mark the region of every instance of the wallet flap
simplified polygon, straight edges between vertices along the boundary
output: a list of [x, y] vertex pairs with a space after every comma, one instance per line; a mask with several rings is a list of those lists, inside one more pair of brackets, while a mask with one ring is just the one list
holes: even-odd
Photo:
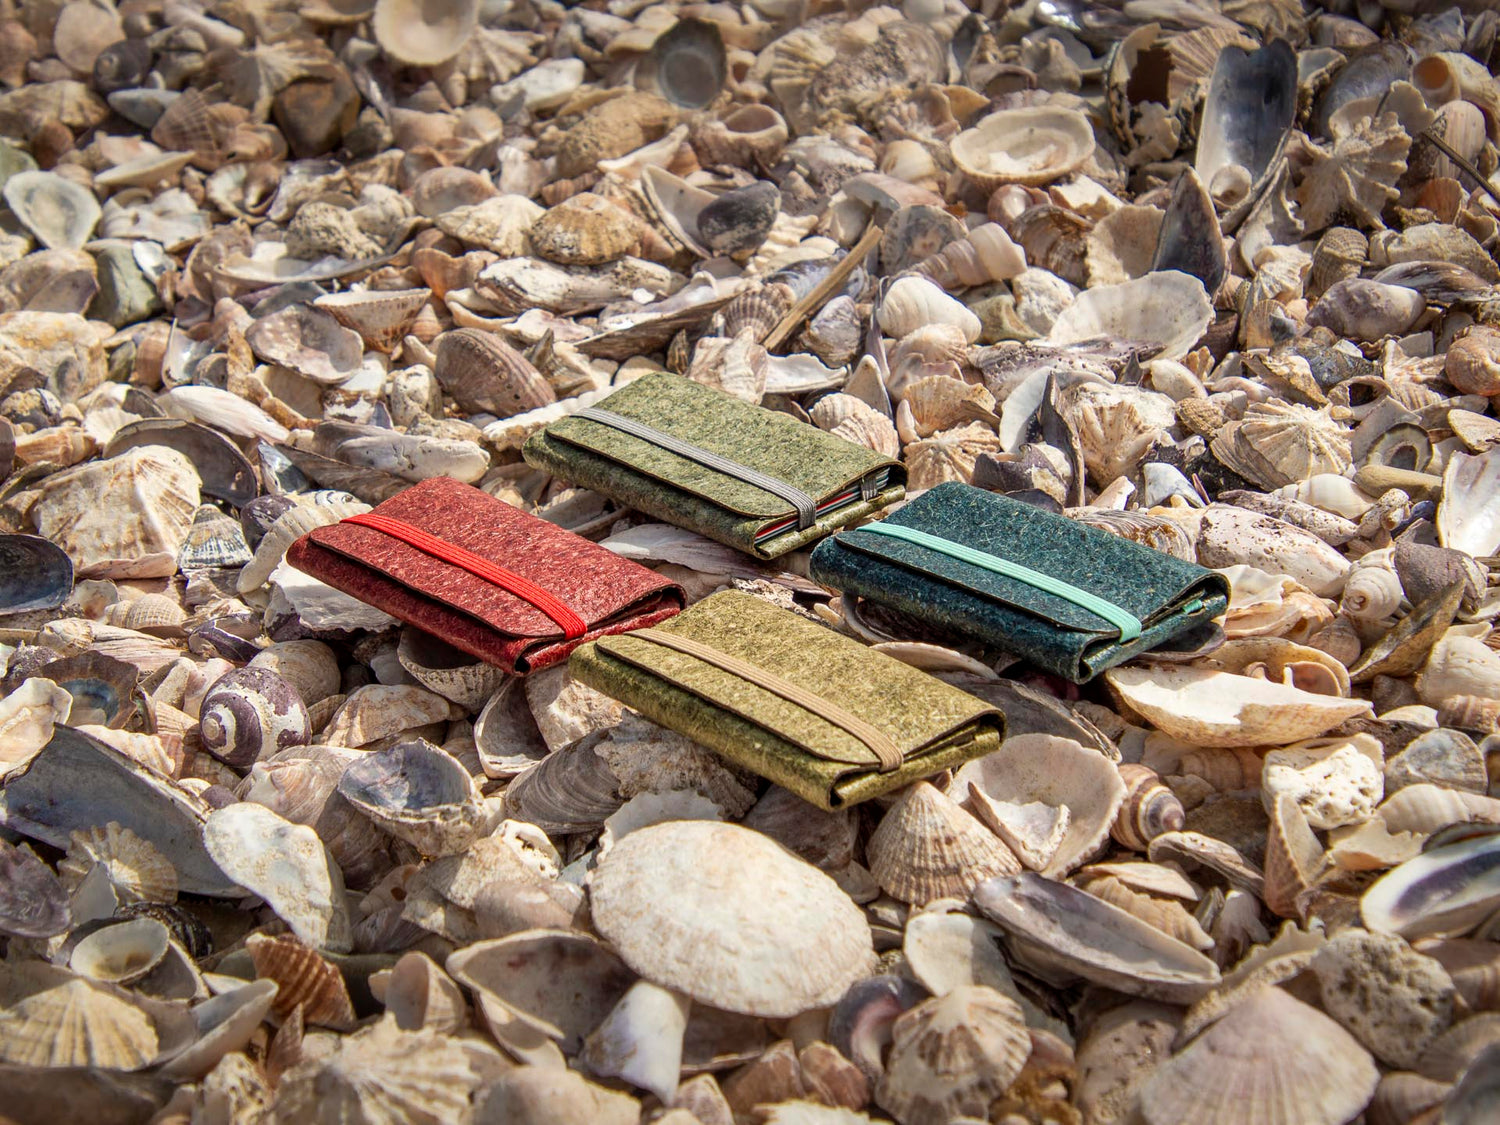
[[[748, 403], [673, 373], [655, 373], [633, 381], [597, 404], [598, 408], [664, 432], [687, 443], [791, 485], [818, 501], [827, 501], [878, 470], [887, 468], [893, 481], [905, 480], [901, 463], [783, 414]], [[794, 516], [797, 510], [788, 500], [741, 479], [606, 424], [583, 417], [566, 417], [547, 426], [541, 437], [574, 445], [744, 516], [766, 519]]]
[[[672, 583], [648, 569], [458, 481], [436, 477], [413, 486], [375, 508], [371, 514], [398, 521], [506, 569], [550, 593], [592, 628], [656, 593], [672, 588]], [[375, 528], [346, 521], [312, 530], [307, 537], [312, 543], [380, 573], [404, 587], [474, 617], [495, 631], [517, 637], [562, 636], [564, 627], [530, 601], [462, 567]]]
[[[905, 757], [987, 716], [999, 716], [994, 708], [911, 667], [819, 625], [746, 594], [728, 591], [709, 597], [655, 630], [692, 639], [763, 669], [854, 714], [889, 738]], [[877, 755], [849, 731], [809, 709], [712, 664], [644, 638], [625, 634], [601, 639], [595, 646], [600, 652], [638, 668], [742, 718], [819, 757], [864, 768], [878, 768]]]
[[[1222, 577], [1207, 569], [1041, 509], [957, 481], [937, 486], [888, 517], [886, 522], [924, 532], [1016, 564], [1092, 594], [1146, 625], [1179, 607], [1190, 596], [1224, 592]], [[887, 561], [915, 574], [921, 574], [1002, 603], [1066, 629], [1108, 637], [1121, 636], [1121, 628], [1068, 596], [906, 540], [860, 528], [839, 533], [813, 554], [813, 573], [817, 577], [818, 554], [841, 548]]]

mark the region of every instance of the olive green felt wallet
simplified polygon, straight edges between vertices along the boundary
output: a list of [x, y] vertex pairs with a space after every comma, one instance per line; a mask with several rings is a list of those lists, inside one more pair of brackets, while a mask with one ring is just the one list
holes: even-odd
[[1218, 573], [1045, 510], [958, 482], [937, 485], [883, 521], [840, 533], [820, 544], [810, 557], [810, 575], [818, 582], [904, 613], [953, 634], [976, 639], [1079, 683], [1126, 659], [1207, 627], [1227, 609], [1228, 583]]
[[663, 372], [642, 376], [589, 409], [553, 422], [527, 440], [522, 453], [529, 464], [677, 526], [687, 528], [764, 560], [804, 546], [903, 497], [906, 470], [899, 462], [776, 411], [756, 406], [678, 375]]
[[1004, 735], [1004, 715], [983, 701], [828, 628], [748, 594], [728, 591], [712, 595], [659, 627], [602, 638], [577, 648], [570, 660], [570, 672], [577, 679], [826, 810], [861, 802], [998, 749]]

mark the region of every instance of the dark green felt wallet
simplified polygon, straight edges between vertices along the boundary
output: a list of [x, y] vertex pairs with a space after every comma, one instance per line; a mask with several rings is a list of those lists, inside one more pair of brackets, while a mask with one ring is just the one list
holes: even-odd
[[761, 559], [773, 558], [805, 545], [902, 498], [906, 473], [901, 463], [775, 411], [764, 409], [678, 375], [663, 372], [640, 377], [592, 407], [554, 422], [527, 440], [522, 453], [529, 464], [672, 524], [692, 530]]
[[825, 809], [858, 803], [998, 749], [1004, 734], [1003, 714], [985, 702], [828, 628], [748, 594], [730, 590], [710, 596], [660, 626], [602, 638], [575, 649], [569, 665], [573, 677]]
[[810, 571], [815, 581], [898, 611], [951, 633], [979, 640], [1081, 684], [1103, 670], [1205, 625], [1227, 610], [1228, 580], [1215, 572], [1030, 505], [959, 482], [934, 487], [881, 522], [842, 532], [820, 544], [811, 556]]

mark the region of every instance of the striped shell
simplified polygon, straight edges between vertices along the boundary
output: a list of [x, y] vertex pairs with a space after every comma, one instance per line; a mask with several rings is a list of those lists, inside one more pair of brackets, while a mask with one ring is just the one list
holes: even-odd
[[434, 372], [446, 395], [465, 413], [489, 413], [504, 418], [556, 402], [556, 396], [544, 377], [529, 361], [496, 334], [473, 328], [460, 328], [443, 335], [438, 342]]
[[1164, 832], [1181, 830], [1185, 825], [1185, 812], [1180, 800], [1150, 767], [1134, 763], [1123, 763], [1117, 768], [1126, 787], [1126, 794], [1110, 833], [1119, 844], [1136, 851], [1145, 852], [1151, 840]]
[[275, 938], [253, 933], [246, 943], [258, 979], [272, 979], [278, 983], [278, 991], [272, 1006], [272, 1015], [279, 1023], [300, 1006], [304, 1020], [308, 1023], [340, 1030], [351, 1030], [357, 1021], [351, 999], [339, 969], [310, 948], [289, 936]]
[[205, 695], [200, 712], [200, 735], [203, 747], [210, 754], [234, 768], [246, 769], [256, 761], [288, 747], [307, 744], [311, 737], [309, 714], [303, 700], [290, 683], [269, 669], [245, 667], [226, 674]]
[[1305, 296], [1309, 302], [1314, 301], [1336, 282], [1358, 276], [1365, 262], [1368, 249], [1368, 239], [1360, 231], [1347, 227], [1331, 227], [1321, 236], [1313, 252], [1312, 261], [1305, 284]]

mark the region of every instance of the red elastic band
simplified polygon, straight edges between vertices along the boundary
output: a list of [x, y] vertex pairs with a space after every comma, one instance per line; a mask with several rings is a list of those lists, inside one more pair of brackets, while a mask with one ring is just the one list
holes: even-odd
[[371, 513], [366, 513], [347, 518], [343, 522], [368, 527], [393, 537], [433, 557], [461, 568], [481, 579], [504, 589], [528, 602], [547, 616], [564, 631], [565, 639], [572, 640], [584, 636], [587, 631], [587, 623], [562, 601], [548, 591], [521, 575], [499, 566], [480, 556], [442, 540], [404, 522]]

